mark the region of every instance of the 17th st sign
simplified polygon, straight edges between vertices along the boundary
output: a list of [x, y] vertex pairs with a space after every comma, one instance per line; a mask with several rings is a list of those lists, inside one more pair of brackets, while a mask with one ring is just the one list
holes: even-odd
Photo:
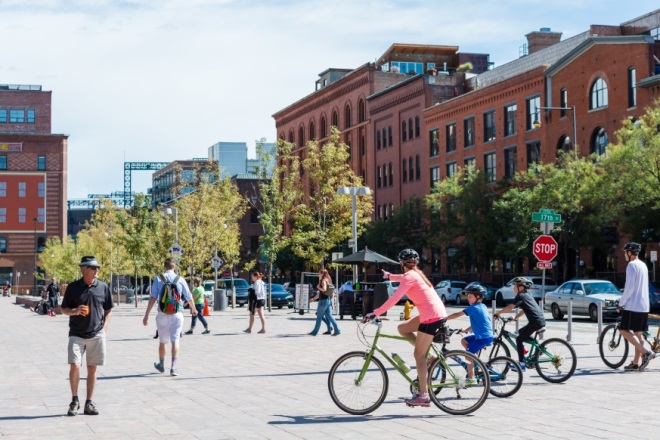
[[549, 262], [553, 260], [557, 255], [558, 251], [558, 244], [552, 236], [548, 235], [540, 235], [533, 243], [533, 254], [539, 261], [544, 262]]

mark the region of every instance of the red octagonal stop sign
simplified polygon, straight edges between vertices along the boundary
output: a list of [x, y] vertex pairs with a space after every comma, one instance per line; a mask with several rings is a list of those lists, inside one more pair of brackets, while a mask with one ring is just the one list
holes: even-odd
[[548, 235], [540, 235], [533, 243], [533, 253], [536, 258], [540, 261], [548, 262], [552, 260], [557, 256], [558, 250], [558, 244], [552, 236]]

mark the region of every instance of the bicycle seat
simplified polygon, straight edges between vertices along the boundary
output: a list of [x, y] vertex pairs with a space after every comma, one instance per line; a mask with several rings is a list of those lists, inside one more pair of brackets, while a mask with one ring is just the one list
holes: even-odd
[[544, 327], [535, 332], [535, 338], [539, 338], [538, 337], [543, 335], [546, 330], [546, 328]]

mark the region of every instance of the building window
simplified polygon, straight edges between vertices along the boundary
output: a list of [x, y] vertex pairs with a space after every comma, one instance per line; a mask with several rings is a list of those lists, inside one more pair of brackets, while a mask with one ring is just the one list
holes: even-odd
[[540, 141], [535, 141], [527, 144], [527, 167], [530, 168], [535, 164], [540, 163], [541, 159], [541, 146]]
[[6, 223], [6, 208], [2, 207], [4, 208], [0, 208], [0, 223]]
[[[388, 146], [392, 147], [393, 137], [393, 132], [391, 124], [389, 127], [388, 125]], [[384, 140], [383, 141], [384, 143]]]
[[409, 165], [409, 180], [411, 183], [414, 179], [414, 167], [413, 160], [412, 156], [410, 156], [408, 161]]
[[345, 108], [345, 128], [347, 128], [351, 127], [351, 109], [349, 105], [348, 104]]
[[5, 109], [0, 109], [0, 123], [7, 123], [7, 110]]
[[293, 130], [290, 130], [289, 135], [289, 136], [288, 142], [290, 143], [294, 143], [294, 137]]
[[475, 125], [474, 116], [464, 120], [464, 147], [466, 148], [474, 146], [474, 133]]
[[26, 183], [24, 182], [19, 182], [18, 185], [18, 196], [22, 198], [26, 197]]
[[378, 218], [381, 219], [382, 219], [382, 205], [378, 205], [378, 209], [377, 210], [378, 214]]
[[419, 116], [416, 116], [415, 119], [415, 136], [416, 138], [420, 136], [420, 120]]
[[25, 223], [26, 221], [26, 208], [18, 208], [18, 219], [19, 223]]
[[423, 63], [417, 62], [412, 62], [392, 61], [391, 64], [392, 68], [392, 72], [396, 73], [396, 72], [404, 74], [409, 73], [423, 74]]
[[27, 123], [35, 123], [35, 110], [33, 109], [28, 109], [27, 112]]
[[636, 68], [632, 67], [628, 69], [628, 107], [636, 107]]
[[387, 147], [387, 133], [385, 128], [383, 128], [382, 131], [382, 147], [385, 148]]
[[391, 161], [388, 166], [389, 168], [389, 186], [393, 186], [393, 165]]
[[407, 160], [404, 158], [402, 162], [402, 180], [404, 183], [407, 182]]
[[0, 182], [0, 197], [6, 197], [7, 183], [8, 182]]
[[409, 118], [408, 123], [408, 134], [409, 132], [408, 138], [412, 140], [413, 138], [413, 119], [411, 118]]
[[366, 118], [366, 108], [365, 101], [361, 98], [358, 102], [358, 112], [359, 112], [358, 116], [359, 120], [358, 122], [365, 122]]
[[301, 125], [301, 127], [299, 127], [298, 141], [298, 145], [299, 147], [303, 147], [305, 142], [304, 141], [304, 129]]
[[608, 144], [608, 136], [604, 128], [600, 127], [594, 131], [591, 147], [591, 153], [595, 153], [599, 155], [605, 154], [606, 148]]
[[449, 178], [456, 174], [457, 170], [457, 164], [456, 162], [446, 163], [446, 174], [447, 178]]
[[472, 157], [464, 159], [464, 167], [466, 168], [470, 167], [474, 168], [476, 165], [476, 161], [475, 157]]
[[382, 186], [382, 170], [380, 166], [377, 166], [377, 188], [381, 188]]
[[602, 78], [597, 78], [594, 82], [591, 88], [590, 101], [590, 109], [596, 109], [608, 106], [608, 92], [607, 85]]
[[407, 123], [404, 119], [404, 121], [402, 121], [402, 142], [405, 142], [407, 139]]
[[310, 121], [309, 132], [310, 140], [314, 140], [316, 138], [315, 129], [315, 125], [313, 121], [311, 123]]
[[510, 179], [514, 177], [517, 169], [517, 147], [513, 147], [504, 150], [505, 170], [505, 178]]
[[7, 170], [7, 156], [5, 155], [0, 155], [0, 170]]
[[38, 182], [38, 197], [42, 197], [41, 198], [45, 197], [45, 182]]
[[484, 142], [488, 142], [492, 141], [496, 139], [495, 115], [495, 111], [491, 111], [484, 114]]
[[383, 175], [383, 179], [382, 183], [383, 187], [387, 187], [388, 185], [388, 172], [387, 165], [383, 163], [382, 168]]
[[456, 125], [457, 124], [453, 123], [446, 126], [446, 152], [452, 152], [456, 150]]
[[420, 157], [420, 155], [416, 155], [415, 165], [416, 167], [416, 180], [419, 180], [421, 177]]
[[439, 166], [435, 166], [430, 168], [431, 184], [431, 190], [435, 185], [436, 183], [440, 181], [440, 168]]
[[321, 138], [325, 138], [327, 135], [327, 127], [326, 120], [325, 116], [322, 116], [320, 122], [320, 132]]
[[[0, 237], [0, 253], [6, 253], [7, 251], [7, 241], [5, 237]], [[3, 215], [2, 211], [6, 208], [0, 208], [0, 223], [4, 223], [6, 220], [6, 215]]]
[[45, 216], [46, 212], [45, 208], [38, 208], [38, 213], [37, 222], [42, 223], [46, 222], [45, 221]]
[[484, 155], [485, 172], [486, 176], [488, 182], [496, 182], [496, 155], [493, 151], [493, 153], [489, 153]]
[[38, 156], [38, 170], [41, 171], [46, 170], [46, 156]]
[[526, 100], [527, 113], [526, 124], [526, 130], [530, 130], [534, 128], [533, 123], [540, 120], [540, 97], [538, 96]]
[[511, 104], [504, 107], [504, 136], [510, 136], [516, 134], [516, 120], [517, 104]]
[[381, 134], [380, 130], [377, 130], [377, 148], [378, 150], [381, 149]]
[[562, 108], [560, 111], [560, 117], [565, 117], [566, 115], [566, 109], [568, 104], [567, 95], [567, 90], [563, 87], [560, 91], [560, 107]]
[[25, 111], [21, 109], [10, 109], [10, 123], [24, 123], [25, 121]]
[[439, 155], [439, 129], [436, 128], [429, 131], [430, 147], [430, 157], [433, 157]]

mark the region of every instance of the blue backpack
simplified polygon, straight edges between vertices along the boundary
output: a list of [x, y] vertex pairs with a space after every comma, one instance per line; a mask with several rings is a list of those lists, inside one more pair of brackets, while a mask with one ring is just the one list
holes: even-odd
[[163, 313], [169, 315], [173, 315], [179, 312], [181, 308], [181, 296], [177, 284], [181, 276], [177, 275], [173, 281], [169, 282], [163, 273], [157, 276], [163, 283], [163, 284], [158, 301], [159, 305], [159, 310]]

